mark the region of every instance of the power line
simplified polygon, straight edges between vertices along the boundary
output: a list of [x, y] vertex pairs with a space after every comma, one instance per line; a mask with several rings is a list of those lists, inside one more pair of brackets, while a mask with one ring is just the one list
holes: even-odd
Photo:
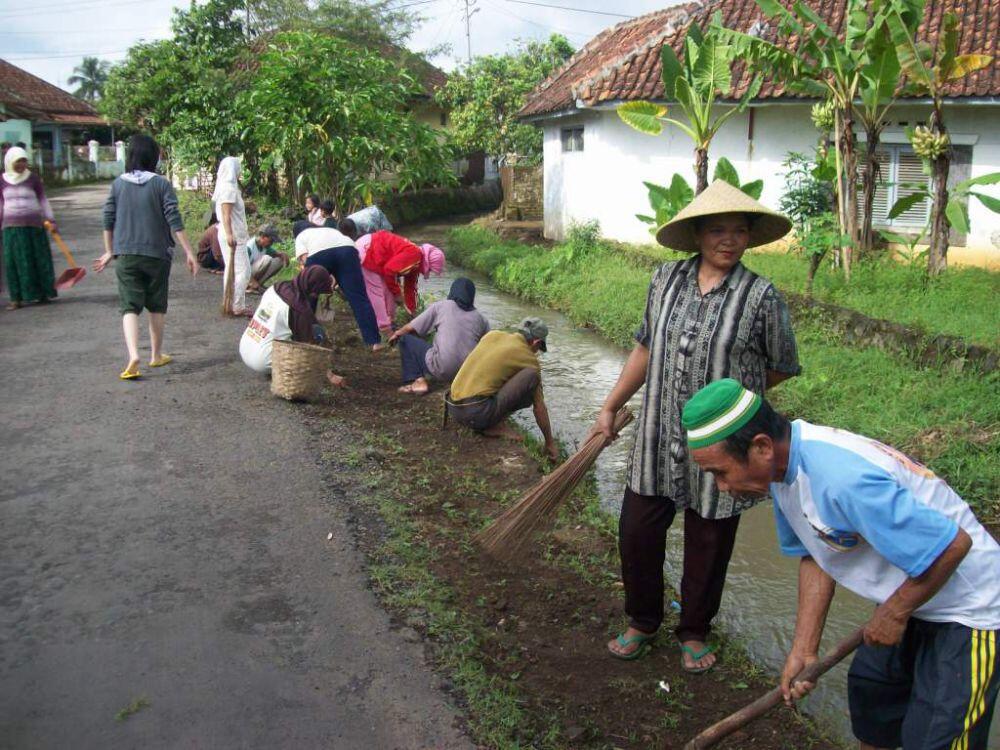
[[568, 36], [574, 36], [587, 39], [593, 38], [594, 34], [577, 31], [573, 31], [543, 24], [516, 14], [499, 4], [491, 1], [490, 4], [494, 9], [514, 19], [537, 27], [550, 32], [556, 32], [564, 34]]
[[579, 8], [565, 6], [539, 2], [534, 2], [530, 0], [507, 0], [505, 1], [526, 5], [557, 9], [566, 11], [630, 19], [636, 18], [636, 16], [623, 14]]
[[7, 57], [1, 58], [6, 61], [30, 61], [39, 60], [58, 59], [82, 57], [97, 57], [114, 55], [127, 53], [129, 49], [124, 50], [97, 52], [78, 52], [63, 54], [33, 56]]
[[80, 11], [86, 11], [124, 5], [132, 5], [149, 2], [146, 0], [117, 0], [116, 2], [88, 1], [82, 2], [61, 3], [52, 5], [34, 7], [30, 10], [21, 10], [15, 13], [6, 13], [0, 14], [0, 21], [5, 21], [12, 18], [36, 16], [39, 11], [59, 10], [60, 14], [68, 14]]

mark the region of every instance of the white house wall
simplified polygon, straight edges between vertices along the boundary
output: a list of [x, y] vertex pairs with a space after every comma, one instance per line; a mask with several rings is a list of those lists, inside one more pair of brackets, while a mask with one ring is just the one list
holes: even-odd
[[[638, 213], [650, 214], [644, 181], [667, 184], [674, 173], [680, 173], [694, 185], [693, 156], [690, 138], [672, 127], [657, 137], [641, 134], [621, 122], [614, 110], [591, 110], [567, 117], [544, 122], [545, 236], [562, 240], [573, 222], [598, 221], [605, 237], [628, 242], [651, 242], [648, 226], [634, 217]], [[790, 150], [811, 153], [818, 137], [809, 117], [810, 104], [773, 104], [754, 108], [753, 141], [748, 140], [749, 112], [732, 117], [713, 140], [710, 152], [710, 175], [716, 160], [723, 155], [732, 161], [743, 181], [763, 179], [762, 203], [776, 209], [784, 184], [782, 163]], [[955, 106], [945, 112], [949, 128], [957, 137], [974, 138], [972, 176], [1000, 170], [1000, 108], [993, 106]], [[1000, 252], [990, 239], [1000, 228], [997, 218], [976, 201], [970, 208], [971, 230], [966, 249], [954, 248], [952, 256], [979, 255], [1000, 260]], [[584, 151], [563, 153], [560, 136], [562, 128], [584, 126]], [[926, 117], [926, 107], [904, 107], [893, 113], [893, 121]], [[997, 185], [983, 190], [1000, 198]]]

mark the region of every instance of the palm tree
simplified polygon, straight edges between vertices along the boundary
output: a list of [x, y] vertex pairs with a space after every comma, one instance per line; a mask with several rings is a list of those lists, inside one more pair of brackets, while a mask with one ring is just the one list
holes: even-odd
[[95, 57], [84, 57], [81, 64], [74, 68], [74, 74], [66, 81], [71, 85], [77, 85], [74, 95], [93, 103], [101, 97], [103, 89], [108, 77], [108, 73], [111, 65], [108, 61], [102, 61]]

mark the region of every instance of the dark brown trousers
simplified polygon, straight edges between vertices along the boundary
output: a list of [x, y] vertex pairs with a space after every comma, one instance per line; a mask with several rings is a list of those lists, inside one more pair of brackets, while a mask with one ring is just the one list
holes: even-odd
[[[619, 545], [622, 564], [622, 576], [626, 597], [625, 609], [632, 627], [647, 633], [655, 632], [662, 622], [664, 610], [664, 567], [666, 535], [676, 513], [674, 502], [668, 497], [638, 495], [626, 487], [619, 524]], [[681, 585], [681, 617], [675, 633], [680, 641], [696, 640], [704, 641], [711, 629], [711, 622], [718, 612], [728, 566], [739, 522], [739, 515], [719, 520], [704, 519], [690, 509], [686, 509], [684, 520], [684, 561]]]

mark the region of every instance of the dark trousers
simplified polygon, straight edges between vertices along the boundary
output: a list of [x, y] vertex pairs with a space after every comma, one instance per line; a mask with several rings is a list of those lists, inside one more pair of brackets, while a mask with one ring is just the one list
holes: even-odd
[[433, 347], [430, 343], [415, 334], [405, 334], [398, 341], [400, 351], [403, 381], [408, 383], [427, 375], [425, 355]]
[[369, 345], [373, 345], [381, 341], [374, 311], [367, 295], [357, 250], [352, 245], [322, 250], [309, 257], [306, 262], [306, 266], [318, 265], [326, 269], [336, 280], [351, 308], [364, 342]]
[[532, 368], [524, 368], [508, 380], [494, 396], [480, 399], [469, 399], [469, 403], [447, 403], [448, 415], [457, 422], [477, 431], [485, 430], [498, 424], [514, 412], [533, 405], [536, 391], [540, 382], [540, 373]]
[[[626, 487], [619, 524], [619, 543], [626, 600], [625, 610], [632, 627], [647, 633], [655, 632], [662, 622], [664, 609], [664, 585], [663, 570], [666, 536], [676, 512], [673, 500], [667, 497], [638, 495]], [[690, 509], [686, 509], [684, 520], [684, 562], [681, 586], [681, 620], [675, 632], [680, 641], [696, 640], [704, 641], [711, 629], [711, 622], [719, 610], [727, 570], [739, 522], [739, 515], [719, 520], [704, 519]]]

